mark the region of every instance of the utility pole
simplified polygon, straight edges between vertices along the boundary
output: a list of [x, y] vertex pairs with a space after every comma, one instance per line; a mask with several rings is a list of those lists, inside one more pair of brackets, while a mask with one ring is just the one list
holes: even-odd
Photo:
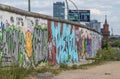
[[[74, 6], [78, 12], [78, 18], [77, 19], [79, 23], [81, 21], [79, 20], [80, 18], [79, 14], [80, 15], [77, 5], [71, 0], [69, 0]], [[68, 1], [66, 0], [67, 10], [67, 20], [69, 20], [69, 12]]]
[[69, 12], [68, 1], [66, 0], [67, 12], [67, 20], [69, 20]]
[[30, 13], [31, 9], [31, 5], [29, 4], [31, 4], [30, 0], [28, 0], [28, 10]]

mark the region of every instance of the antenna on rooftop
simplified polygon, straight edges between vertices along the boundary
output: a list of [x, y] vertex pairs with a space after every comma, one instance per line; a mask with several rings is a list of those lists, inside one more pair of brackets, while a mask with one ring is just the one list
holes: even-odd
[[112, 35], [111, 33], [112, 37], [114, 35], [113, 32], [113, 28], [111, 28]]

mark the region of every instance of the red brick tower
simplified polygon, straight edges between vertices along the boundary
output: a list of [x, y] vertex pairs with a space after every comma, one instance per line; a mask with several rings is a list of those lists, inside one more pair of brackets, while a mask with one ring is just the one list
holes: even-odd
[[103, 39], [108, 39], [110, 37], [109, 24], [107, 22], [107, 16], [105, 16], [105, 23], [103, 25], [103, 32], [102, 30]]

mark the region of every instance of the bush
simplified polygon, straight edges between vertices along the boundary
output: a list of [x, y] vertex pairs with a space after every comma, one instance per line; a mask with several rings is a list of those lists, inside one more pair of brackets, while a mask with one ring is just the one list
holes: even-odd
[[96, 57], [100, 59], [100, 60], [109, 61], [116, 61], [120, 60], [120, 52], [114, 48], [110, 47], [107, 48], [109, 49], [102, 49], [98, 50], [97, 55], [96, 53]]

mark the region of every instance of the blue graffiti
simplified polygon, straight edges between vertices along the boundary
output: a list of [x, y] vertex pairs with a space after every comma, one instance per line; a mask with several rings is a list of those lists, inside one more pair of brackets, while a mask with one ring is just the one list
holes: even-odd
[[78, 62], [78, 58], [77, 47], [75, 43], [75, 32], [73, 29], [71, 33], [71, 25], [66, 26], [66, 23], [63, 24], [62, 34], [60, 30], [61, 29], [61, 25], [59, 21], [58, 24], [58, 26], [56, 26], [54, 25], [54, 21], [52, 21], [52, 27], [51, 28], [52, 30], [53, 44], [54, 45], [56, 46], [56, 60], [58, 64], [63, 63], [69, 63]]
[[3, 38], [3, 35], [4, 25], [1, 21], [0, 26], [0, 42]]

